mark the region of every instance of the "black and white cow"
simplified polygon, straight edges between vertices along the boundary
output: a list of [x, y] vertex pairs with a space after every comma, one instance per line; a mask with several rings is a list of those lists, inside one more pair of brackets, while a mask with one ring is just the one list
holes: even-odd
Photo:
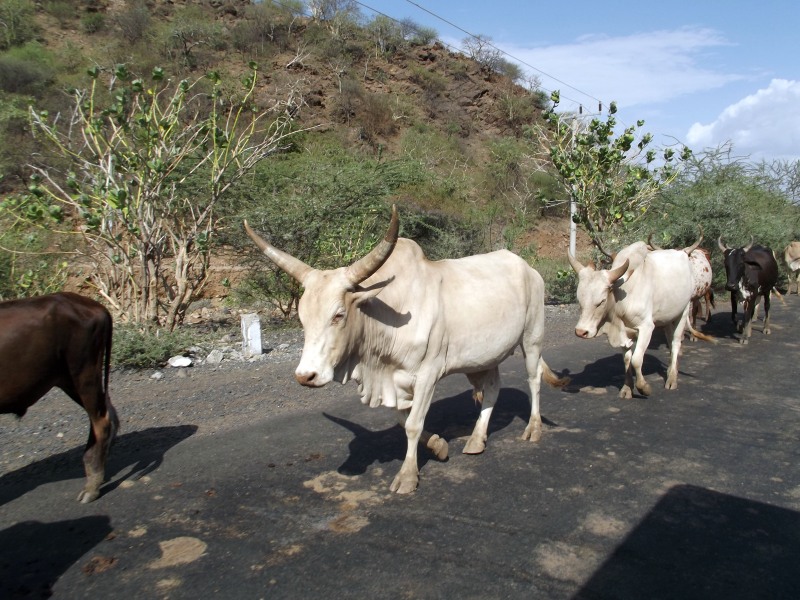
[[742, 336], [739, 343], [747, 344], [751, 335], [752, 322], [759, 296], [764, 298], [764, 334], [770, 334], [769, 322], [770, 296], [778, 278], [778, 266], [772, 250], [769, 248], [751, 243], [742, 248], [731, 248], [724, 244], [720, 235], [718, 244], [723, 253], [724, 262], [727, 276], [726, 288], [731, 294], [731, 319], [735, 324], [737, 320], [737, 305], [740, 299], [743, 303], [744, 318], [738, 329]]

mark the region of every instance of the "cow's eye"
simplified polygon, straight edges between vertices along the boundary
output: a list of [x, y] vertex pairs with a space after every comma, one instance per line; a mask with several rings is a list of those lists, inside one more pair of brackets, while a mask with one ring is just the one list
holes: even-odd
[[605, 304], [607, 299], [606, 298], [602, 298], [596, 305], [596, 308], [598, 308], [604, 305]]
[[341, 322], [345, 317], [345, 313], [342, 309], [342, 311], [337, 312], [334, 316], [331, 321], [332, 324], [335, 325]]

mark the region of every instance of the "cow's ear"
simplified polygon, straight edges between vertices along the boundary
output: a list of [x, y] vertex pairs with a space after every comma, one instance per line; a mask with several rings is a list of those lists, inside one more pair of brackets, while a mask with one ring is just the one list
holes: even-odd
[[366, 288], [357, 285], [352, 291], [353, 299], [355, 306], [359, 306], [365, 302], [375, 297], [379, 294], [393, 281], [394, 277], [388, 279]]

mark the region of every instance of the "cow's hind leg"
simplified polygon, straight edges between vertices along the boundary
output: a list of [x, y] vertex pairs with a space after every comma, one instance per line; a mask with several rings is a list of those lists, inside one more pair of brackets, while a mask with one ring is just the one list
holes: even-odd
[[81, 503], [91, 502], [98, 498], [100, 494], [99, 489], [105, 479], [105, 467], [110, 448], [119, 427], [119, 421], [115, 409], [107, 399], [104, 414], [90, 414], [90, 430], [83, 458], [86, 475], [86, 483], [84, 488], [77, 497]]
[[[691, 315], [691, 324], [693, 328], [696, 328], [697, 317], [700, 313], [702, 309], [701, 300], [700, 298], [696, 298], [692, 300]], [[691, 340], [694, 341], [693, 337], [689, 339], [693, 339]]]
[[770, 296], [771, 292], [769, 290], [764, 296], [764, 312], [765, 312], [763, 333], [768, 336], [771, 332], [769, 324], [770, 304]]
[[463, 450], [464, 454], [479, 454], [483, 452], [488, 438], [488, 425], [499, 393], [500, 385], [499, 367], [496, 367], [487, 371], [468, 374], [468, 378], [473, 387], [473, 398], [481, 407], [481, 411], [472, 433]]
[[542, 359], [538, 344], [524, 348], [525, 360], [530, 393], [531, 411], [528, 424], [523, 432], [522, 439], [537, 442], [541, 439], [542, 431], [542, 423], [540, 411], [540, 390], [543, 373], [546, 366]]
[[689, 305], [677, 325], [670, 325], [665, 327], [665, 332], [670, 348], [670, 364], [668, 368], [665, 384], [665, 389], [676, 389], [678, 377], [678, 361], [680, 353], [683, 336], [688, 317]]
[[119, 420], [116, 412], [108, 396], [102, 389], [102, 384], [98, 382], [82, 383], [77, 390], [69, 385], [64, 385], [63, 389], [67, 395], [84, 408], [90, 420], [90, 425], [88, 437], [83, 456], [83, 460], [86, 476], [86, 482], [84, 488], [79, 494], [77, 499], [82, 503], [90, 503], [99, 497], [100, 493], [99, 489], [105, 480], [105, 467], [110, 448], [119, 428]]

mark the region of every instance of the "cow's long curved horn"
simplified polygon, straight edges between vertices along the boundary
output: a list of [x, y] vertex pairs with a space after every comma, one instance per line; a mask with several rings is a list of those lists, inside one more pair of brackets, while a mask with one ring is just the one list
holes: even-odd
[[689, 247], [682, 249], [688, 254], [686, 255], [691, 255], [692, 252], [698, 248], [704, 237], [702, 226], [698, 224], [699, 233], [699, 237], [695, 244]]
[[575, 272], [578, 273], [585, 267], [568, 251], [568, 257], [570, 264]]
[[749, 251], [752, 247], [754, 242], [754, 239], [752, 235], [751, 234], [751, 239], [749, 244], [745, 247], [743, 249], [745, 253]]
[[379, 269], [389, 257], [394, 249], [398, 238], [399, 228], [399, 220], [396, 205], [393, 205], [390, 223], [386, 234], [383, 240], [368, 254], [351, 265], [347, 268], [346, 275], [347, 279], [354, 285], [356, 285], [367, 279]]
[[651, 250], [662, 250], [663, 248], [655, 244], [652, 240], [653, 233], [651, 232], [648, 237], [647, 242], [647, 243]]
[[629, 261], [627, 258], [623, 263], [623, 264], [615, 268], [608, 271], [608, 275], [609, 283], [613, 283], [617, 281], [621, 277], [625, 274], [629, 267]]
[[309, 272], [313, 270], [309, 265], [287, 253], [276, 248], [253, 231], [245, 219], [243, 225], [245, 230], [248, 235], [253, 241], [274, 264], [296, 280], [301, 283]]
[[721, 236], [719, 236], [718, 241], [718, 245], [720, 249], [724, 252], [725, 252], [731, 249], [730, 248], [722, 242], [722, 240]]

